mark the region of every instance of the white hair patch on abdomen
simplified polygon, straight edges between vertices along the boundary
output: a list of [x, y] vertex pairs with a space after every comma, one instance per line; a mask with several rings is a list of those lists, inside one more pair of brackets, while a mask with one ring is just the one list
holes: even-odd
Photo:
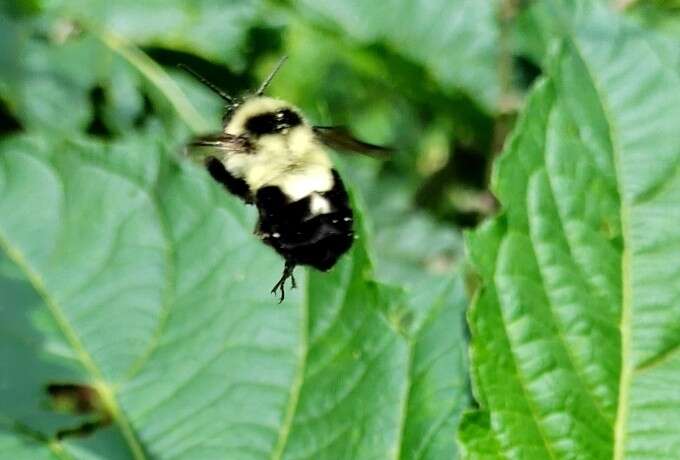
[[307, 166], [299, 171], [284, 173], [274, 180], [270, 181], [267, 185], [274, 185], [279, 186], [284, 194], [292, 201], [296, 201], [310, 195], [315, 192], [324, 192], [330, 190], [333, 186], [333, 178], [330, 170], [323, 167], [313, 166]]
[[331, 212], [331, 206], [328, 200], [316, 193], [312, 193], [310, 196], [310, 214], [315, 215], [326, 214]]

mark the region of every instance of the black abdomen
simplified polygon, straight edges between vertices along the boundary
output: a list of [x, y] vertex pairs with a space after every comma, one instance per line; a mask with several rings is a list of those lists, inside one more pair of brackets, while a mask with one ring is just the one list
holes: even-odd
[[352, 211], [348, 203], [349, 199], [343, 184], [337, 172], [333, 170], [334, 185], [332, 189], [326, 192], [318, 192], [319, 196], [327, 200], [331, 207], [331, 212], [322, 214], [313, 214], [310, 205], [311, 197], [309, 196], [291, 203], [278, 187], [270, 186], [257, 190], [256, 203], [259, 211], [258, 232], [265, 243], [271, 246], [290, 263], [297, 265], [308, 265], [323, 271], [330, 269], [336, 263], [340, 256], [349, 250], [354, 240]]

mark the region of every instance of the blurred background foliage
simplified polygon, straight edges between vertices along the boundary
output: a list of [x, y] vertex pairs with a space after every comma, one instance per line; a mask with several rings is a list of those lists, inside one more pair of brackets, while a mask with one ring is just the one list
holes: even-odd
[[[459, 229], [472, 226], [496, 210], [496, 202], [487, 190], [491, 162], [513, 125], [527, 89], [539, 74], [551, 34], [551, 24], [543, 2], [512, 0], [481, 1], [451, 0], [368, 2], [357, 0], [233, 0], [117, 0], [3, 0], [0, 7], [0, 135], [26, 130], [53, 136], [85, 135], [118, 141], [138, 136], [161, 136], [179, 147], [195, 132], [218, 129], [222, 111], [220, 100], [176, 65], [185, 63], [230, 93], [241, 94], [255, 88], [282, 54], [290, 57], [268, 92], [298, 105], [314, 123], [347, 125], [363, 139], [396, 147], [397, 154], [385, 164], [362, 158], [338, 158], [341, 168], [369, 210], [367, 218], [380, 276], [389, 281], [415, 283], [420, 275], [448, 274], [464, 257]], [[678, 31], [679, 2], [620, 0], [611, 4], [670, 34]]]

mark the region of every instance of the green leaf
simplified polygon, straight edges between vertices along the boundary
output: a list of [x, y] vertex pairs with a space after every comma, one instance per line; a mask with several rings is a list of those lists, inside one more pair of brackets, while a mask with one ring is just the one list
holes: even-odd
[[[0, 353], [0, 419], [10, 427], [20, 426], [60, 458], [92, 459], [111, 458], [284, 458], [455, 458], [454, 431], [466, 398], [462, 313], [465, 303], [459, 278], [451, 277], [419, 304], [420, 320], [413, 321], [403, 292], [375, 283], [362, 235], [352, 251], [329, 274], [297, 270], [299, 289], [289, 291], [281, 306], [268, 291], [280, 274], [282, 260], [252, 236], [255, 212], [224, 192], [206, 173], [185, 161], [178, 161], [151, 134], [132, 136], [113, 144], [30, 136], [7, 140], [0, 145], [0, 293]], [[55, 430], [77, 426], [83, 419], [63, 414], [48, 414], [43, 404], [44, 385], [54, 382], [87, 384], [96, 388], [114, 425], [83, 438], [55, 439]], [[29, 458], [33, 444], [23, 443], [21, 433], [9, 431], [8, 442]]]
[[488, 111], [495, 112], [500, 94], [500, 84], [498, 80], [498, 46], [499, 32], [496, 20], [495, 1], [475, 2], [460, 0], [416, 1], [406, 0], [396, 0], [386, 3], [378, 2], [318, 0], [304, 0], [295, 8], [311, 21], [331, 30], [341, 31], [343, 35], [362, 45], [382, 44], [392, 51], [415, 63], [421, 64], [440, 86], [449, 92], [454, 89], [462, 90]]
[[[677, 42], [668, 41], [590, 2], [552, 2], [551, 10], [561, 26], [564, 42], [551, 59], [548, 78], [537, 85], [495, 171], [495, 190], [506, 212], [468, 237], [469, 252], [484, 282], [470, 313], [473, 387], [481, 410], [466, 417], [459, 436], [469, 458], [631, 458], [673, 458], [680, 449], [680, 408], [673, 383], [680, 377], [680, 314], [676, 279], [680, 273], [680, 240], [676, 225], [680, 218], [680, 137], [676, 136], [680, 113], [680, 74], [674, 58]], [[484, 453], [483, 440], [499, 446], [498, 453]]]

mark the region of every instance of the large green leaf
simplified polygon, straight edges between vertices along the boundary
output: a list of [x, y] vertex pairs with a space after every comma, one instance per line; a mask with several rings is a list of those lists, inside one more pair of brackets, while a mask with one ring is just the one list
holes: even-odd
[[[466, 302], [458, 279], [451, 277], [417, 303], [419, 315], [414, 319], [410, 297], [374, 282], [363, 235], [334, 271], [324, 274], [298, 269], [299, 289], [290, 291], [281, 306], [268, 291], [281, 271], [282, 261], [252, 236], [254, 213], [213, 183], [206, 173], [186, 162], [174, 159], [153, 133], [109, 145], [78, 140], [61, 141], [34, 136], [5, 140], [0, 147], [0, 326], [0, 447], [28, 458], [37, 450], [63, 459], [157, 458], [161, 459], [262, 458], [454, 458], [454, 430], [466, 396], [462, 310]], [[114, 423], [88, 437], [55, 439], [55, 430], [77, 426], [81, 418], [47, 413], [43, 385], [53, 382], [85, 383], [96, 388]]]
[[680, 377], [680, 293], [677, 281], [680, 271], [680, 168], [680, 138], [676, 129], [680, 120], [680, 74], [676, 65], [677, 43], [665, 40], [589, 2], [552, 2], [552, 11], [565, 40], [549, 64], [549, 77], [537, 86], [495, 172], [495, 189], [506, 212], [469, 237], [469, 250], [484, 282], [469, 317], [473, 340], [471, 352], [474, 389], [481, 410], [467, 415], [459, 433], [467, 458], [544, 459], [548, 458], [621, 459], [675, 458], [680, 450], [680, 404], [675, 383]]

